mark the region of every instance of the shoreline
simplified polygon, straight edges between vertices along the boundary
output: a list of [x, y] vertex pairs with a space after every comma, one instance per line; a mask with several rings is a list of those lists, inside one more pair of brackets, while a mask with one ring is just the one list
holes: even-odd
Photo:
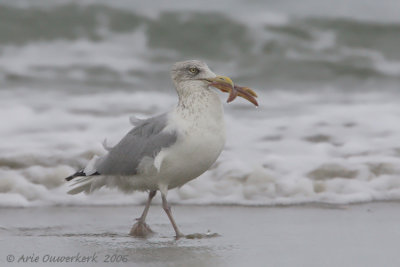
[[[399, 203], [391, 201], [336, 206], [304, 205], [277, 207], [207, 206], [174, 205], [172, 209], [176, 220], [182, 232], [204, 238], [175, 240], [172, 228], [161, 206], [153, 205], [150, 209], [147, 222], [156, 233], [147, 239], [133, 238], [128, 235], [130, 228], [142, 210], [143, 206], [86, 206], [22, 208], [0, 208], [0, 263], [7, 263], [7, 256], [35, 255], [42, 259], [45, 255], [71, 257], [79, 253], [83, 256], [98, 255], [97, 262], [74, 263], [46, 262], [46, 266], [109, 266], [111, 262], [104, 262], [104, 257], [115, 255], [121, 259], [126, 256], [127, 261], [118, 263], [119, 265], [140, 266], [242, 266], [246, 263], [255, 266], [400, 266], [397, 249], [400, 242], [400, 231], [397, 224], [400, 220]], [[15, 266], [22, 266], [28, 262], [14, 262]], [[205, 233], [211, 233], [210, 237], [206, 237]]]
[[[332, 208], [344, 208], [348, 206], [359, 206], [373, 204], [385, 203], [400, 204], [400, 200], [389, 199], [391, 200], [377, 200], [362, 202], [341, 203], [319, 202], [310, 202], [287, 204], [238, 204], [218, 203], [206, 204], [198, 203], [200, 204], [190, 203], [181, 203], [171, 202], [171, 207], [227, 207], [250, 208], [291, 208], [300, 207], [325, 208], [329, 209]], [[55, 204], [47, 203], [43, 205], [21, 206], [0, 206], [0, 210], [3, 209], [31, 209], [52, 208], [56, 207], [67, 208], [77, 207], [75, 208], [84, 207], [94, 207], [92, 208], [101, 207], [107, 208], [116, 207], [144, 207], [145, 202], [141, 203], [137, 203], [127, 204], [129, 203], [111, 204], [107, 203], [107, 204], [102, 203], [98, 204], [94, 203], [86, 204], [77, 204], [73, 203], [59, 204]], [[157, 206], [161, 207], [163, 205], [157, 201], [153, 201], [151, 206]]]

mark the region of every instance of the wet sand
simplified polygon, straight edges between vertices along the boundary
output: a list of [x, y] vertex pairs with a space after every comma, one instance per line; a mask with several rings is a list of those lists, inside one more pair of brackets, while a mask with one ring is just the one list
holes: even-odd
[[191, 206], [173, 206], [173, 212], [181, 229], [185, 234], [204, 233], [219, 233], [218, 237], [207, 237], [200, 239], [174, 239], [173, 230], [160, 206], [155, 205], [151, 207], [148, 218], [148, 223], [157, 234], [146, 239], [131, 238], [127, 233], [142, 209], [142, 206], [70, 207], [11, 208], [0, 208], [0, 266], [110, 266], [119, 265], [140, 266], [324, 266], [400, 266], [400, 211], [400, 203], [388, 202], [345, 206], [312, 205], [285, 207]]

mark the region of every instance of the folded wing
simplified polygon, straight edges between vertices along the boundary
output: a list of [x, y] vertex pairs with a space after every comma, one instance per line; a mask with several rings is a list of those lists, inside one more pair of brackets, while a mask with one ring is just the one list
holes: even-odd
[[177, 138], [177, 133], [173, 131], [165, 131], [168, 121], [168, 114], [163, 114], [158, 116], [144, 120], [139, 121], [136, 127], [131, 130], [116, 146], [110, 149], [109, 153], [98, 160], [95, 166], [97, 173], [104, 175], [134, 175], [138, 173], [138, 167], [141, 161], [146, 157], [155, 158], [162, 149], [170, 146], [176, 142]]

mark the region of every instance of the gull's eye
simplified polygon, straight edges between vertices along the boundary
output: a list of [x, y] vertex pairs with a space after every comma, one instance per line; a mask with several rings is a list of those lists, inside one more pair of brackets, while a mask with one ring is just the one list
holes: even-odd
[[189, 72], [193, 74], [198, 74], [199, 73], [199, 69], [194, 67], [190, 67], [192, 68], [189, 68]]

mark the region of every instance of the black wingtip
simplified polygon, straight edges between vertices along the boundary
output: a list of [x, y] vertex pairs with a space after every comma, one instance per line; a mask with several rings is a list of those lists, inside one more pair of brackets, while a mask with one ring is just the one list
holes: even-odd
[[82, 176], [86, 176], [86, 175], [83, 171], [79, 171], [74, 174], [65, 178], [66, 181], [69, 181], [75, 178], [76, 177]]
[[101, 174], [96, 171], [95, 173], [88, 175], [85, 174], [83, 170], [82, 170], [80, 171], [79, 171], [72, 175], [65, 178], [66, 181], [69, 181], [77, 177], [88, 176], [92, 176], [99, 175]]

